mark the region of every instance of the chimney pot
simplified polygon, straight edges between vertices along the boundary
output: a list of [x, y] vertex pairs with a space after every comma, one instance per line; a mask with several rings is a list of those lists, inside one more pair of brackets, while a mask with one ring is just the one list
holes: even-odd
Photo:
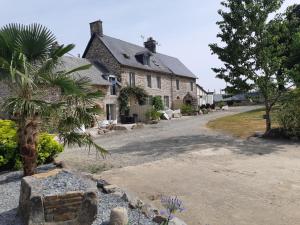
[[150, 51], [154, 53], [156, 53], [156, 49], [157, 43], [152, 37], [149, 37], [145, 43], [144, 41], [144, 44], [145, 48], [146, 48]]
[[96, 34], [100, 36], [103, 36], [103, 31], [102, 22], [101, 20], [97, 20], [97, 21], [90, 23], [90, 29], [91, 35], [92, 37], [95, 33]]

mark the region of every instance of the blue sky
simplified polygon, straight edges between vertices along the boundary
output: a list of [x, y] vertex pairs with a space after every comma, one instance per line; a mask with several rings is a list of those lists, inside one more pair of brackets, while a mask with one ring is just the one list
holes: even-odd
[[[198, 82], [206, 89], [219, 91], [224, 86], [224, 82], [215, 78], [215, 74], [210, 69], [216, 66], [221, 65], [216, 56], [211, 56], [208, 44], [217, 41], [216, 36], [218, 28], [215, 24], [218, 19], [217, 11], [220, 7], [220, 0], [213, 0], [209, 1], [199, 0], [121, 0], [26, 0], [0, 0], [1, 4], [0, 13], [0, 26], [14, 22], [27, 24], [37, 22], [49, 27], [53, 31], [60, 43], [73, 43], [77, 46], [73, 52], [74, 55], [82, 54], [88, 41], [90, 36], [89, 23], [99, 19], [103, 20], [104, 34], [111, 36], [140, 45], [144, 42], [140, 35], [146, 37], [153, 36], [159, 43], [158, 51], [173, 56], [177, 57], [199, 77]], [[299, 0], [286, 0], [283, 7], [284, 9], [288, 5], [299, 2]]]

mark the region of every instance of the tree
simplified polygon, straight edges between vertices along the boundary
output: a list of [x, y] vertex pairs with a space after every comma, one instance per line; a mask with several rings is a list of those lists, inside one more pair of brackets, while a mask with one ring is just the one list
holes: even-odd
[[286, 44], [281, 42], [286, 31], [286, 27], [279, 16], [268, 22], [269, 16], [280, 8], [283, 0], [226, 0], [220, 4], [225, 8], [218, 11], [219, 15], [224, 19], [216, 23], [220, 29], [220, 33], [216, 36], [221, 39], [222, 44], [209, 44], [212, 54], [218, 55], [219, 59], [224, 62], [224, 66], [220, 68], [212, 68], [218, 78], [222, 79], [229, 84], [226, 89], [229, 93], [246, 92], [257, 88], [261, 93], [264, 99], [266, 115], [266, 135], [271, 129], [271, 121], [270, 112], [284, 91], [287, 80], [286, 73], [282, 70], [285, 59], [284, 53], [286, 50]]
[[288, 8], [284, 15], [284, 22], [285, 22], [288, 29], [284, 42], [289, 46], [286, 53], [287, 59], [285, 65], [285, 69], [286, 69], [291, 80], [299, 89], [300, 85], [300, 5], [293, 5], [289, 7]]
[[[102, 154], [107, 154], [106, 150], [94, 143], [92, 139], [88, 134], [77, 132], [84, 125], [90, 124], [94, 114], [94, 102], [95, 98], [99, 97], [99, 93], [92, 91], [91, 84], [87, 78], [76, 78], [72, 74], [77, 71], [89, 68], [92, 65], [87, 65], [68, 71], [57, 71], [57, 66], [60, 58], [74, 48], [74, 45], [60, 46], [58, 45], [54, 36], [47, 28], [37, 24], [27, 25], [10, 24], [0, 29], [0, 70], [1, 80], [7, 84], [13, 94], [6, 99], [3, 105], [3, 110], [11, 116], [16, 122], [18, 126], [18, 144], [23, 164], [24, 175], [26, 176], [34, 174], [37, 164], [37, 138], [42, 124], [54, 120], [56, 125], [55, 129], [64, 144], [78, 144], [79, 146], [86, 145], [90, 147], [94, 147]], [[49, 93], [54, 89], [55, 93], [59, 92], [59, 97], [54, 98]]]

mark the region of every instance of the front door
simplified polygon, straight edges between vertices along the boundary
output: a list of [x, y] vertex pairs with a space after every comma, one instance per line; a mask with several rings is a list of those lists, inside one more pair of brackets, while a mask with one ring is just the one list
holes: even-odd
[[107, 120], [116, 120], [116, 105], [114, 104], [106, 104], [106, 114]]

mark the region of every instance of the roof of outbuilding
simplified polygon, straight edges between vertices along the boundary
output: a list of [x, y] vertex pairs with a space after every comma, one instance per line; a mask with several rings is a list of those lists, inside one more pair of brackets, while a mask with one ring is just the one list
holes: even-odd
[[92, 64], [92, 65], [89, 69], [77, 71], [73, 73], [74, 76], [79, 77], [85, 77], [89, 78], [92, 84], [99, 85], [110, 85], [109, 81], [105, 80], [102, 76], [108, 73], [108, 71], [103, 65], [98, 62], [93, 62], [87, 59], [68, 56], [63, 56], [58, 64], [56, 69], [59, 70], [64, 70], [68, 71], [88, 64]]
[[[105, 45], [121, 65], [147, 70], [168, 73], [172, 73], [176, 75], [192, 78], [197, 78], [179, 59], [166, 55], [159, 53], [154, 53], [150, 52], [147, 48], [130, 43], [119, 39], [104, 35], [103, 36], [95, 35], [92, 39], [96, 37], [100, 39]], [[141, 63], [137, 60], [136, 55], [140, 54], [141, 53], [149, 52], [151, 55], [150, 65], [145, 65]]]

